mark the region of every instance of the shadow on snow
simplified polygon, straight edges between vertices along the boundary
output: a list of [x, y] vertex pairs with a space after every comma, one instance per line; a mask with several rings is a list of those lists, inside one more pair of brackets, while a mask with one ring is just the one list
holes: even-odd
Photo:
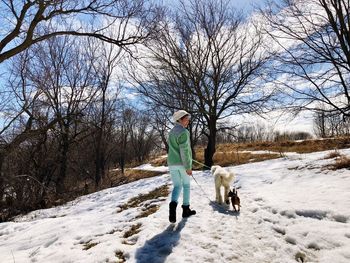
[[236, 217], [240, 215], [240, 212], [235, 212], [234, 210], [230, 210], [230, 206], [225, 205], [221, 205], [216, 202], [212, 201], [210, 201], [210, 205], [213, 209], [213, 210], [223, 214], [229, 215], [236, 216]]
[[173, 249], [177, 244], [180, 238], [180, 232], [184, 227], [186, 223], [187, 219], [183, 219], [177, 224], [172, 224], [167, 227], [163, 232], [146, 241], [143, 247], [139, 248], [136, 252], [136, 263], [161, 263], [165, 262], [166, 258], [171, 254]]

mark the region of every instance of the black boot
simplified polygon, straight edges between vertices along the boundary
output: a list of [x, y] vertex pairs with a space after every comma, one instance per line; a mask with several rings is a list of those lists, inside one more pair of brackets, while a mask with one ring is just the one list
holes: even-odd
[[190, 215], [195, 215], [196, 213], [196, 211], [195, 210], [191, 210], [189, 207], [189, 205], [182, 205], [183, 210], [182, 217], [186, 218], [187, 217], [192, 216]]
[[173, 202], [170, 202], [169, 207], [169, 220], [171, 223], [175, 223], [176, 221], [176, 211], [177, 203], [175, 201], [171, 201]]

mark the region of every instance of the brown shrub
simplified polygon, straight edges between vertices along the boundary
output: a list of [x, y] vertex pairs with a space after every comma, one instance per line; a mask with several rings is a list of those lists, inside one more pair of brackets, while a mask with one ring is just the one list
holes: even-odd
[[339, 151], [336, 150], [329, 153], [329, 154], [325, 156], [325, 159], [331, 159], [336, 158], [342, 156]]
[[345, 156], [342, 156], [336, 160], [335, 164], [332, 165], [332, 166], [334, 170], [341, 169], [350, 169], [350, 158]]
[[106, 188], [108, 187], [121, 185], [123, 184], [132, 182], [140, 179], [153, 177], [158, 176], [162, 174], [164, 174], [164, 172], [135, 169], [125, 169], [124, 174], [122, 174], [121, 170], [110, 170], [108, 175], [104, 182], [102, 182], [102, 187], [100, 188]]
[[151, 165], [156, 167], [159, 166], [166, 166], [167, 164], [167, 157], [163, 157], [163, 156], [150, 161], [150, 163]]

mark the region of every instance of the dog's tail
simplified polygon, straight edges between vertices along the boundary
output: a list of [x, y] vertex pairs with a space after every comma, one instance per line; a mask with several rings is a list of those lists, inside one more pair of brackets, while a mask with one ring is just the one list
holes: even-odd
[[[228, 175], [229, 174], [228, 178], [229, 177], [232, 181], [234, 179], [235, 175], [236, 174], [232, 171], [229, 171]], [[236, 190], [235, 188], [234, 190]]]

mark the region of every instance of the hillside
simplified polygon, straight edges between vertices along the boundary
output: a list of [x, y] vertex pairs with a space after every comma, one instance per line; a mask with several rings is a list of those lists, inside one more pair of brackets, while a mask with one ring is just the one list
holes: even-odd
[[[168, 210], [170, 179], [166, 167], [152, 168], [166, 173], [159, 176], [140, 180], [85, 196], [65, 205], [49, 209], [35, 211], [14, 221], [0, 224], [0, 246], [1, 262], [125, 262], [296, 262], [331, 262], [344, 263], [350, 261], [350, 169], [333, 169], [337, 156], [330, 155], [330, 151], [305, 154], [286, 153], [285, 157], [259, 162], [244, 164], [230, 167], [236, 174], [235, 185], [239, 190], [242, 206], [240, 214], [233, 212], [231, 207], [220, 207], [209, 201], [215, 197], [213, 179], [208, 171], [195, 171], [194, 176], [200, 187], [192, 179], [191, 190], [192, 206], [198, 214], [186, 220], [182, 220], [179, 208], [177, 224], [168, 224]], [[345, 149], [338, 152], [349, 157], [350, 149]], [[150, 165], [138, 167], [138, 169], [149, 169]]]

